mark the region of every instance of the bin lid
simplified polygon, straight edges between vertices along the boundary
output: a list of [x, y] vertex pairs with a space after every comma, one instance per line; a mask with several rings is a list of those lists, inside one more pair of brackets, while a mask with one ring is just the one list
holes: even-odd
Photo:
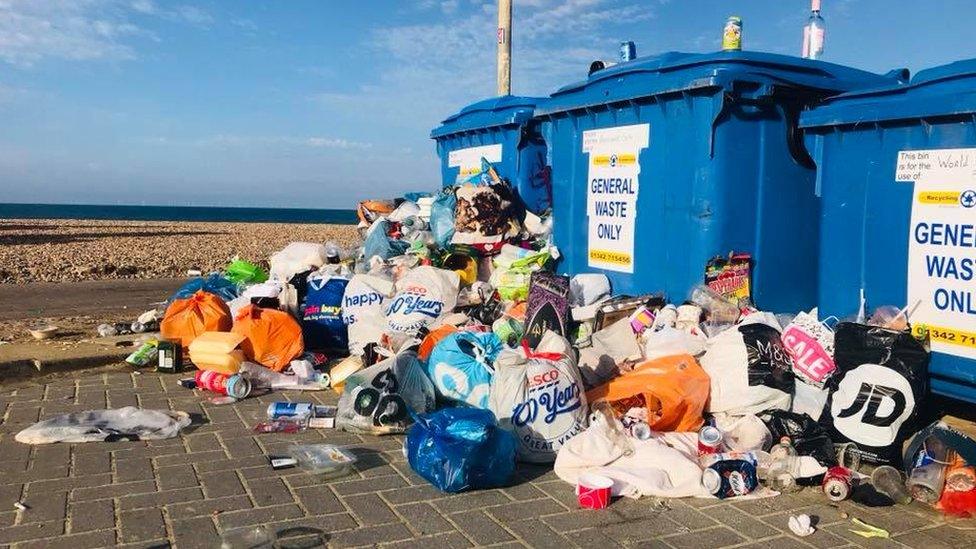
[[976, 113], [976, 59], [968, 59], [924, 70], [916, 74], [908, 84], [891, 85], [849, 92], [829, 99], [816, 108], [801, 115], [800, 126], [806, 128], [879, 122]]
[[841, 65], [771, 53], [744, 51], [723, 51], [714, 53], [698, 54], [670, 52], [655, 56], [641, 58], [592, 73], [586, 80], [560, 88], [538, 107], [536, 115], [546, 115], [609, 103], [709, 87], [724, 88], [736, 82], [756, 82], [762, 84], [775, 84], [803, 88], [830, 95], [868, 87], [876, 87], [894, 82], [891, 78]]
[[440, 126], [431, 131], [431, 138], [435, 139], [457, 133], [499, 126], [521, 124], [532, 118], [537, 104], [540, 98], [507, 95], [487, 99], [471, 104], [455, 114], [443, 120]]

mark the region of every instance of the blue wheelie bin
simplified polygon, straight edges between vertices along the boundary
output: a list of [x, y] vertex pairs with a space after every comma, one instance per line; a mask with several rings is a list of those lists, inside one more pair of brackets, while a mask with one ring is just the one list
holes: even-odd
[[503, 96], [481, 101], [466, 107], [456, 114], [446, 119], [430, 133], [435, 142], [441, 163], [442, 181], [443, 186], [451, 185], [480, 170], [480, 159], [484, 158], [493, 163], [500, 176], [507, 179], [527, 209], [537, 214], [548, 210], [551, 201], [549, 175], [546, 163], [546, 146], [539, 131], [538, 123], [533, 117], [538, 98]]
[[587, 80], [561, 88], [536, 108], [536, 116], [543, 120], [543, 135], [549, 146], [553, 183], [554, 240], [563, 256], [558, 269], [569, 274], [592, 271], [607, 273], [616, 293], [629, 294], [663, 291], [674, 301], [684, 301], [693, 285], [702, 282], [708, 259], [735, 251], [753, 255], [753, 300], [765, 310], [790, 311], [813, 307], [816, 299], [819, 204], [814, 194], [814, 166], [803, 145], [797, 123], [800, 112], [830, 95], [891, 82], [888, 78], [835, 64], [757, 52], [728, 52], [693, 54], [671, 52], [659, 56], [642, 58], [593, 73]]
[[800, 117], [809, 148], [818, 166], [817, 188], [822, 200], [819, 307], [821, 316], [844, 317], [858, 313], [863, 298], [868, 311], [882, 304], [908, 308], [913, 329], [928, 335], [931, 343], [930, 382], [934, 392], [976, 403], [976, 181], [976, 58], [921, 71], [906, 85], [849, 93], [834, 98]]

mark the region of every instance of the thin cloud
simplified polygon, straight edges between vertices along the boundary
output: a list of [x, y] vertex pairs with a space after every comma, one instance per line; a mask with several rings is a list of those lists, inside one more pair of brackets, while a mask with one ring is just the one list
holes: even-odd
[[237, 147], [268, 146], [279, 146], [289, 148], [336, 149], [343, 150], [360, 150], [372, 148], [372, 144], [343, 138], [316, 136], [307, 137], [283, 136], [242, 135], [234, 134], [219, 134], [213, 136], [197, 140], [193, 144], [199, 147], [216, 147], [220, 148]]
[[0, 0], [0, 61], [16, 66], [29, 67], [46, 59], [62, 59], [78, 61], [106, 60], [113, 61], [131, 60], [138, 57], [135, 46], [140, 40], [161, 41], [155, 34], [139, 26], [133, 19], [139, 17], [155, 17], [206, 28], [215, 21], [212, 15], [196, 6], [182, 5], [166, 10], [151, 0]]
[[[356, 116], [369, 121], [416, 132], [420, 128], [428, 129], [433, 121], [442, 119], [453, 110], [473, 101], [494, 95], [495, 37], [496, 9], [493, 2], [460, 5], [456, 13], [446, 14], [429, 23], [389, 26], [375, 29], [365, 41], [366, 47], [373, 48], [380, 61], [374, 79], [352, 90], [323, 90], [310, 96], [311, 101], [337, 116]], [[513, 91], [519, 95], [548, 95], [560, 84], [585, 78], [590, 61], [615, 53], [619, 40], [608, 32], [610, 22], [643, 20], [654, 16], [653, 7], [643, 2], [618, 2], [614, 0], [521, 0], [514, 5], [516, 22], [513, 43]], [[573, 36], [572, 45], [567, 45], [567, 36]]]

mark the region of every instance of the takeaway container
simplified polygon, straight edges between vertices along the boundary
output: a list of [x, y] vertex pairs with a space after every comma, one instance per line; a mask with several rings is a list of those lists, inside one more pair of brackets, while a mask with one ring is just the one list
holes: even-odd
[[587, 80], [561, 88], [536, 108], [549, 148], [553, 182], [554, 239], [563, 256], [558, 269], [569, 274], [598, 270], [609, 275], [616, 293], [633, 294], [663, 290], [673, 301], [685, 300], [692, 286], [702, 281], [706, 260], [735, 251], [751, 253], [754, 263], [753, 298], [765, 310], [792, 311], [813, 306], [816, 296], [818, 203], [814, 194], [814, 165], [805, 151], [797, 122], [800, 111], [828, 96], [889, 82], [886, 77], [834, 64], [758, 52], [728, 52], [692, 54], [674, 52], [642, 58], [593, 73]]
[[881, 305], [908, 306], [914, 330], [928, 330], [931, 343], [930, 381], [934, 392], [976, 403], [976, 268], [976, 69], [976, 58], [921, 71], [907, 85], [855, 92], [836, 97], [802, 116], [801, 123], [810, 150], [818, 166], [817, 189], [822, 201], [819, 307], [821, 316], [832, 315], [842, 318], [859, 312], [862, 292], [868, 310]]
[[441, 162], [442, 184], [447, 187], [479, 171], [482, 157], [493, 163], [500, 176], [509, 180], [525, 207], [535, 213], [542, 213], [550, 207], [549, 171], [546, 167], [546, 147], [533, 114], [539, 99], [509, 95], [485, 100], [470, 105], [446, 119], [430, 133], [436, 142], [437, 152]]

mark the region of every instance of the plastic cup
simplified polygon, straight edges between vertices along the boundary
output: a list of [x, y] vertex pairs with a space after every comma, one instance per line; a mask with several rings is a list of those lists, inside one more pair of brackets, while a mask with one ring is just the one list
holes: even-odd
[[578, 502], [581, 508], [588, 509], [604, 509], [609, 505], [613, 481], [609, 478], [601, 475], [590, 473], [583, 473], [578, 479], [576, 491]]
[[903, 504], [907, 504], [911, 502], [912, 498], [907, 489], [900, 472], [892, 466], [879, 466], [872, 472], [871, 481], [876, 490], [886, 495], [897, 503]]

